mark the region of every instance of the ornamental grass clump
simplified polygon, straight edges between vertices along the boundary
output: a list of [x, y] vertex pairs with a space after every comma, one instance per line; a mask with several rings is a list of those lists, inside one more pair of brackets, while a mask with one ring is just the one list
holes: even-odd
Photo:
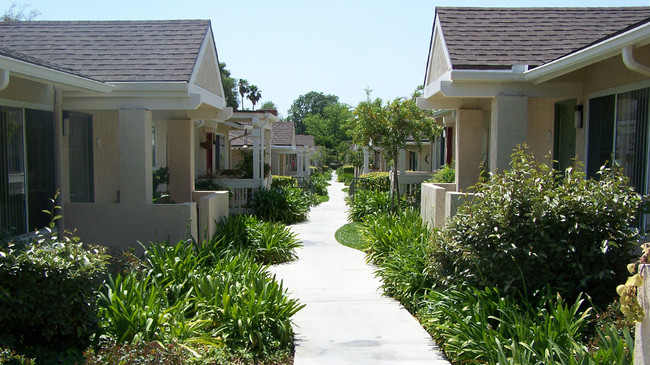
[[573, 302], [582, 292], [587, 293], [598, 306], [605, 307], [616, 293], [612, 290], [621, 280], [620, 274], [625, 273], [631, 252], [637, 247], [638, 232], [636, 221], [641, 198], [628, 184], [628, 180], [619, 169], [602, 168], [597, 179], [587, 179], [579, 165], [560, 173], [544, 164], [539, 164], [521, 148], [512, 155], [511, 169], [491, 176], [489, 180], [478, 183], [474, 188], [475, 196], [458, 211], [435, 236], [431, 266], [442, 285], [466, 282], [477, 287], [496, 287], [505, 295], [518, 294], [531, 299], [548, 286]]

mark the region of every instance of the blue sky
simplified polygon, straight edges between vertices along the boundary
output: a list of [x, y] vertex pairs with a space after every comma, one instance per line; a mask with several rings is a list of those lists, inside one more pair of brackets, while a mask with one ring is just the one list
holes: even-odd
[[[214, 0], [210, 1], [148, 0], [71, 1], [67, 0], [28, 0], [16, 1], [16, 5], [29, 4], [41, 13], [36, 20], [131, 20], [154, 19], [211, 19], [220, 62], [225, 62], [235, 78], [244, 78], [262, 90], [262, 101], [270, 100], [276, 103], [281, 114], [285, 116], [288, 108], [297, 97], [310, 91], [318, 91], [339, 96], [341, 101], [353, 106], [366, 98], [364, 88], [373, 89], [372, 96], [387, 99], [410, 95], [417, 85], [423, 82], [435, 7], [440, 6], [649, 6], [649, 1], [628, 0], [606, 1], [551, 0], [541, 1], [490, 1], [358, 0], [335, 0], [321, 1], [299, 0]], [[0, 0], [0, 10], [4, 12], [11, 6], [12, 1]]]

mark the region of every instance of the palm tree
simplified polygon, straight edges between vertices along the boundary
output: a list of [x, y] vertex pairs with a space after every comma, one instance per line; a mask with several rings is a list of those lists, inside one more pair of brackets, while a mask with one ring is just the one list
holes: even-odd
[[251, 85], [248, 90], [248, 99], [252, 102], [252, 106], [253, 112], [255, 109], [255, 105], [261, 98], [261, 92], [256, 85]]
[[249, 84], [247, 80], [243, 79], [239, 79], [238, 89], [241, 96], [242, 106], [242, 108], [240, 109], [244, 110], [244, 95], [248, 93], [249, 91]]

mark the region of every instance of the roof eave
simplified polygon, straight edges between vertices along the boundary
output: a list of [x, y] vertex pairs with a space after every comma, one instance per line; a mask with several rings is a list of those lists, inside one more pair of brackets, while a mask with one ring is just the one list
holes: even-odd
[[10, 74], [14, 74], [19, 77], [39, 82], [49, 83], [62, 86], [81, 91], [89, 91], [103, 93], [110, 93], [114, 87], [106, 83], [77, 75], [30, 63], [4, 56], [0, 56], [0, 68], [8, 70]]
[[536, 84], [541, 83], [611, 57], [621, 54], [623, 48], [628, 47], [636, 47], [650, 44], [650, 21], [628, 31], [604, 40], [600, 42], [528, 71], [524, 73], [526, 81], [531, 81]]

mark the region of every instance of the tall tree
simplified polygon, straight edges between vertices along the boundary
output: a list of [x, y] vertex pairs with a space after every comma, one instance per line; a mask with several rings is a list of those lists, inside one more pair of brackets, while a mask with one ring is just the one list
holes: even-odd
[[373, 101], [369, 100], [359, 103], [353, 112], [356, 118], [353, 123], [352, 132], [356, 143], [363, 146], [373, 145], [384, 149], [387, 159], [392, 162], [393, 183], [391, 187], [391, 209], [399, 205], [399, 188], [396, 158], [400, 149], [405, 148], [407, 139], [411, 136], [420, 147], [422, 139], [431, 138], [440, 133], [442, 128], [436, 124], [429, 111], [422, 110], [416, 104], [414, 99], [407, 99], [399, 98], [385, 104], [378, 98]]
[[231, 73], [226, 67], [226, 63], [220, 61], [219, 65], [226, 102], [226, 105], [234, 109], [238, 109], [237, 92], [236, 79], [231, 77]]
[[305, 117], [311, 114], [320, 114], [322, 117], [325, 106], [338, 103], [338, 96], [332, 95], [327, 95], [321, 92], [312, 91], [308, 93], [300, 96], [293, 102], [288, 112], [288, 120], [294, 122], [295, 129], [297, 134], [306, 134], [306, 127], [303, 121]]
[[252, 105], [252, 109], [254, 112], [255, 108], [255, 104], [261, 99], [261, 92], [257, 86], [252, 84], [249, 88], [247, 98], [251, 101]]
[[244, 110], [244, 97], [249, 91], [249, 84], [247, 80], [243, 79], [239, 79], [238, 89], [241, 97], [241, 103], [242, 101], [241, 109]]
[[18, 8], [17, 4], [14, 1], [7, 11], [0, 17], [0, 21], [4, 22], [25, 21], [29, 21], [33, 20], [40, 15], [40, 11], [36, 10], [28, 10], [29, 7], [31, 7], [31, 4], [23, 4]]
[[265, 101], [260, 107], [260, 109], [268, 109], [277, 110], [277, 108], [276, 104], [272, 101]]

